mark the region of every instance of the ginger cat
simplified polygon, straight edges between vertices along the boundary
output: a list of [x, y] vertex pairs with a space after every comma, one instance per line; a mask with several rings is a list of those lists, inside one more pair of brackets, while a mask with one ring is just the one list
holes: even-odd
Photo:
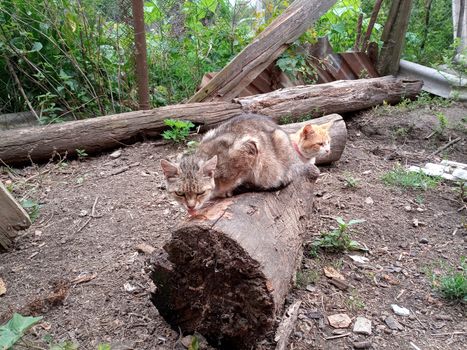
[[227, 197], [232, 196], [234, 190], [241, 186], [259, 190], [269, 190], [282, 187], [290, 183], [296, 170], [303, 165], [298, 158], [287, 133], [267, 117], [253, 114], [246, 114], [234, 118], [222, 124], [218, 127], [206, 133], [194, 154], [183, 155], [178, 163], [173, 163], [163, 159], [160, 164], [166, 179], [167, 190], [181, 205], [185, 207], [190, 215], [194, 215], [208, 200], [218, 197]]
[[328, 123], [320, 125], [307, 124], [295, 133], [290, 136], [293, 146], [300, 158], [305, 163], [315, 164], [316, 158], [330, 153], [330, 142], [331, 140], [329, 130], [332, 125], [332, 121]]

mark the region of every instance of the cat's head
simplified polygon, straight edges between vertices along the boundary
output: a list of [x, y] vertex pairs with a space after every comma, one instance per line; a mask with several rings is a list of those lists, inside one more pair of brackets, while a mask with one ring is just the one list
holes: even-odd
[[189, 215], [195, 215], [197, 210], [201, 208], [206, 201], [211, 197], [215, 187], [214, 174], [217, 164], [217, 155], [206, 161], [199, 158], [193, 155], [187, 155], [181, 159], [179, 163], [173, 163], [166, 160], [162, 159], [160, 164], [166, 179], [166, 187], [169, 194], [188, 211]]
[[305, 157], [309, 159], [314, 158], [319, 156], [323, 156], [330, 153], [330, 140], [329, 130], [332, 124], [332, 122], [321, 125], [317, 125], [307, 124], [302, 128], [298, 131], [299, 135], [298, 142], [298, 147], [301, 154]]

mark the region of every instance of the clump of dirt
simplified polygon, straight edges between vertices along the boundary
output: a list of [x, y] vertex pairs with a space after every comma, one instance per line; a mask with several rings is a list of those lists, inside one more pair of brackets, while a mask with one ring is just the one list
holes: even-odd
[[[306, 252], [301, 273], [302, 286], [294, 289], [289, 298], [302, 300], [299, 319], [291, 340], [294, 349], [326, 349], [351, 348], [356, 341], [377, 348], [397, 349], [461, 349], [465, 343], [467, 326], [465, 305], [445, 300], [433, 289], [430, 274], [442, 266], [458, 267], [461, 255], [465, 255], [467, 210], [457, 194], [455, 184], [447, 182], [425, 191], [385, 186], [380, 177], [398, 164], [418, 165], [443, 158], [463, 162], [467, 161], [466, 110], [462, 104], [433, 109], [424, 107], [409, 111], [400, 106], [371, 111], [348, 117], [349, 140], [342, 159], [331, 167], [324, 167], [316, 188], [314, 215], [307, 232]], [[84, 349], [96, 349], [99, 343], [111, 343], [115, 349], [165, 349], [182, 348], [180, 334], [169, 327], [149, 300], [154, 287], [145, 270], [146, 254], [137, 248], [143, 243], [160, 249], [167, 240], [170, 231], [186, 214], [165, 193], [159, 166], [159, 159], [173, 156], [181, 150], [175, 146], [146, 141], [123, 149], [119, 157], [113, 158], [109, 155], [18, 169], [3, 169], [0, 179], [9, 184], [17, 198], [31, 199], [40, 205], [38, 220], [17, 239], [14, 250], [0, 255], [0, 276], [6, 283], [7, 293], [1, 297], [0, 314], [22, 310], [41, 298], [61, 294], [58, 302], [37, 310], [45, 318], [25, 340], [44, 347], [43, 337], [49, 334], [55, 342], [72, 341]], [[312, 258], [307, 248], [321, 233], [337, 226], [334, 218], [339, 216], [345, 220], [364, 219], [364, 223], [356, 225], [352, 238], [369, 248], [367, 253], [357, 253], [369, 259], [365, 264], [356, 262], [345, 253], [320, 253]], [[346, 312], [352, 319], [362, 315], [372, 322], [371, 336], [354, 333], [352, 327], [341, 330], [330, 327], [327, 316]], [[346, 291], [329, 282], [322, 269], [330, 264], [346, 279]], [[409, 309], [410, 315], [406, 317], [395, 315], [391, 308], [391, 303]], [[435, 156], [430, 155], [450, 140], [461, 137], [460, 141]], [[68, 281], [66, 293], [58, 293], [56, 281]], [[274, 349], [273, 343], [257, 345], [263, 349]], [[440, 127], [441, 113], [448, 123]], [[398, 327], [391, 328], [393, 319]]]

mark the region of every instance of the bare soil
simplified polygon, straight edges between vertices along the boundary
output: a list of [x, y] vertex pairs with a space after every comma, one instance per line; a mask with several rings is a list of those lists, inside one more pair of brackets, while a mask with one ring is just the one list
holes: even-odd
[[[299, 318], [288, 349], [352, 349], [354, 342], [366, 341], [373, 349], [463, 349], [467, 341], [466, 304], [446, 300], [433, 288], [430, 276], [446, 266], [459, 267], [460, 257], [467, 254], [467, 209], [459, 198], [455, 184], [446, 182], [431, 190], [410, 190], [384, 185], [380, 177], [395, 167], [397, 163], [418, 165], [438, 159], [429, 154], [456, 136], [461, 140], [438, 157], [467, 162], [467, 108], [458, 104], [445, 108], [420, 107], [414, 111], [400, 106], [375, 110], [347, 117], [349, 140], [342, 159], [334, 165], [321, 168], [322, 174], [316, 186], [315, 214], [306, 234], [305, 255], [298, 285], [291, 292], [288, 301], [302, 300]], [[34, 224], [17, 239], [14, 250], [0, 255], [0, 276], [6, 283], [7, 293], [0, 297], [0, 321], [4, 322], [15, 311], [43, 316], [43, 321], [24, 338], [26, 342], [40, 348], [48, 348], [43, 337], [50, 335], [54, 342], [72, 341], [84, 349], [96, 349], [99, 343], [111, 343], [113, 349], [183, 349], [180, 334], [169, 327], [149, 300], [154, 287], [145, 270], [147, 255], [137, 250], [138, 244], [145, 243], [159, 249], [167, 240], [171, 228], [186, 215], [163, 191], [158, 159], [177, 155], [178, 147], [154, 142], [146, 142], [123, 148], [121, 157], [114, 159], [107, 154], [96, 157], [17, 169], [3, 168], [0, 179], [12, 188], [17, 198], [30, 198], [40, 203], [40, 214]], [[346, 253], [320, 253], [314, 258], [309, 253], [308, 245], [322, 233], [337, 225], [333, 219], [338, 216], [346, 219], [365, 219], [364, 223], [355, 226], [354, 239], [368, 247], [368, 263], [362, 265], [353, 261]], [[339, 332], [328, 325], [327, 316], [344, 312], [351, 317], [364, 316], [372, 321], [372, 334], [368, 336], [352, 333], [352, 326]], [[334, 266], [345, 278], [350, 287], [344, 291], [330, 284], [323, 272], [323, 266]], [[435, 113], [443, 113], [449, 121], [447, 129], [426, 139], [440, 125]], [[391, 309], [391, 303], [408, 308], [412, 314], [407, 317], [396, 316]], [[391, 315], [400, 323], [400, 330], [390, 330], [384, 320]], [[259, 348], [274, 349], [273, 343], [263, 342]], [[345, 185], [356, 179], [355, 188]]]

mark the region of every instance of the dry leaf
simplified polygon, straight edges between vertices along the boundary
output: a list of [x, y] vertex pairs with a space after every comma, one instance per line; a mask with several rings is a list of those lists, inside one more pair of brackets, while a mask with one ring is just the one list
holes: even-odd
[[331, 266], [326, 266], [323, 268], [325, 276], [329, 278], [336, 279], [345, 280], [345, 279], [342, 274], [339, 273], [336, 269]]

